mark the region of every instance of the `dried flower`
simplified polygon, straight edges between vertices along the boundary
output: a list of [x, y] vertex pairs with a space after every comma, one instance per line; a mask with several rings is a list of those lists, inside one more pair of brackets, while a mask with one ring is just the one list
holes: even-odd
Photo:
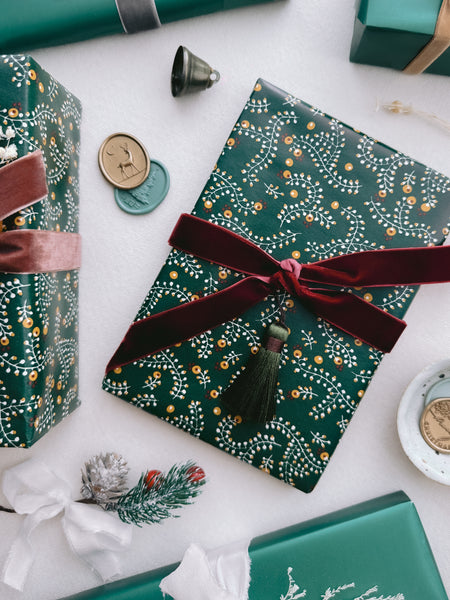
[[82, 471], [82, 483], [81, 494], [84, 499], [92, 499], [105, 510], [115, 510], [115, 506], [118, 500], [127, 488], [127, 477], [129, 469], [125, 460], [120, 455], [113, 453], [108, 453], [95, 456], [85, 463], [85, 472]]
[[5, 160], [6, 161], [15, 159], [18, 156], [17, 151], [17, 146], [14, 144], [9, 144], [11, 145], [7, 146], [4, 158]]

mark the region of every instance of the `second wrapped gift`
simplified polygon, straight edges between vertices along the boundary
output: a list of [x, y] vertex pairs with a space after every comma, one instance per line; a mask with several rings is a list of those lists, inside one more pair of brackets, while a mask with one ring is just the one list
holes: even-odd
[[78, 204], [79, 186], [78, 171], [81, 106], [78, 100], [29, 56], [0, 56], [0, 217], [2, 221], [0, 236], [0, 446], [29, 447], [78, 406], [78, 271], [79, 261]]
[[[424, 267], [422, 259], [399, 250], [382, 265], [371, 250], [411, 247], [418, 253], [443, 249], [423, 247], [441, 245], [448, 232], [449, 179], [347, 126], [260, 79], [233, 130], [191, 216], [183, 216], [171, 238], [173, 249], [138, 313], [136, 320], [110, 363], [103, 383], [104, 389], [276, 477], [307, 492], [312, 490], [328, 463], [382, 357], [382, 351], [390, 350], [404, 327], [402, 318], [417, 289], [406, 284], [400, 288], [383, 286], [383, 282], [412, 283], [443, 280], [439, 271], [442, 261], [435, 260], [432, 268]], [[249, 369], [254, 355], [267, 357], [264, 377], [277, 358], [275, 417], [263, 424], [245, 420], [240, 409], [229, 410], [230, 403], [222, 401], [223, 392]], [[165, 315], [156, 329], [145, 330], [155, 315]], [[324, 259], [334, 259], [324, 267], [310, 264]], [[369, 250], [360, 265], [356, 255]], [[186, 306], [181, 317], [172, 308]], [[244, 395], [253, 387], [251, 380]]]

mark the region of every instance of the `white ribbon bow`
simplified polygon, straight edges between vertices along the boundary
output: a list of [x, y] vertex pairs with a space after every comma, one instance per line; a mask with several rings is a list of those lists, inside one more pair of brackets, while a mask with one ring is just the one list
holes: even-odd
[[248, 542], [242, 542], [224, 547], [206, 554], [202, 548], [194, 544], [190, 545], [185, 554], [182, 561], [175, 571], [161, 581], [160, 588], [163, 593], [171, 595], [176, 600], [247, 600], [250, 581], [250, 559], [248, 553]]
[[63, 529], [73, 551], [86, 561], [106, 581], [120, 574], [120, 566], [116, 552], [127, 547], [131, 543], [132, 527], [96, 507], [74, 502], [71, 498], [71, 490], [67, 483], [54, 474], [43, 462], [32, 459], [5, 471], [3, 479], [3, 490], [6, 497], [17, 513], [27, 515], [18, 536], [13, 544], [5, 565], [2, 580], [15, 589], [22, 590], [28, 572], [34, 559], [34, 550], [30, 540], [31, 533], [41, 522], [63, 513], [62, 518]]

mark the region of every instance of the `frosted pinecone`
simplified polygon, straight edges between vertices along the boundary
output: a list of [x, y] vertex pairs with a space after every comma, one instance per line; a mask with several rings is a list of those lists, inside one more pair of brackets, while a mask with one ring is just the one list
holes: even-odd
[[129, 469], [125, 460], [120, 455], [113, 453], [107, 453], [94, 456], [89, 461], [85, 463], [85, 471], [82, 471], [82, 481], [81, 494], [84, 499], [93, 500], [105, 510], [115, 510], [117, 502], [120, 497], [127, 489], [127, 477]]

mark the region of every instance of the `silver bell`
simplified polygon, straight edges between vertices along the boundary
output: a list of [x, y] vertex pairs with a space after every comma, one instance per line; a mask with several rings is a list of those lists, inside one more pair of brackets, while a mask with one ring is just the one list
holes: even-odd
[[220, 75], [218, 71], [214, 70], [204, 61], [192, 53], [185, 46], [180, 46], [176, 53], [172, 69], [171, 80], [171, 86], [172, 96], [177, 97], [186, 94], [204, 90], [209, 88], [220, 79]]

